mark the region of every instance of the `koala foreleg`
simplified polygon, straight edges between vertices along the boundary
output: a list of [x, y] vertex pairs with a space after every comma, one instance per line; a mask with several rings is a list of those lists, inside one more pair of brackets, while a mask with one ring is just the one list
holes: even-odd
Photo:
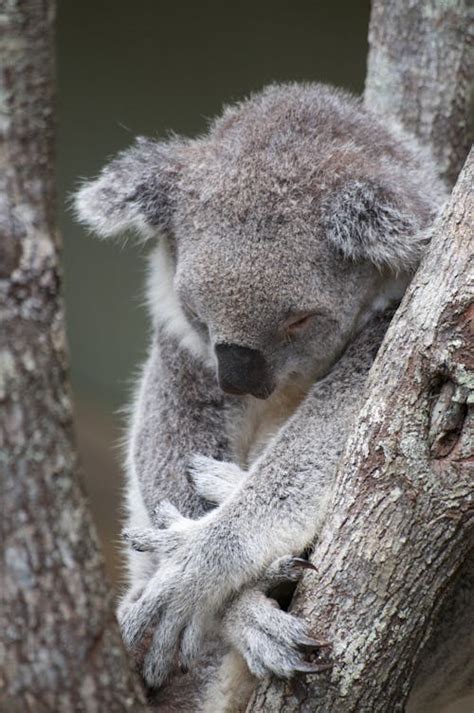
[[[197, 517], [211, 508], [192, 486], [188, 475], [189, 455], [198, 452], [210, 457], [221, 458], [227, 456], [226, 416], [230, 407], [216, 383], [215, 374], [187, 351], [181, 348], [171, 336], [159, 330], [154, 337], [150, 355], [144, 368], [132, 413], [128, 444], [126, 504], [128, 512], [125, 524], [128, 539], [126, 552], [128, 563], [128, 588], [123, 595], [117, 613], [123, 635], [141, 668], [154, 630], [153, 623], [158, 612], [148, 611], [139, 604], [162, 559], [158, 551], [159, 538], [167, 527], [185, 527], [188, 522], [185, 516]], [[156, 684], [152, 656], [147, 656], [149, 684]], [[200, 638], [193, 635], [189, 648], [194, 652], [193, 645]], [[137, 626], [142, 635], [142, 640], [132, 635]], [[172, 666], [172, 653], [169, 653], [168, 666]], [[164, 506], [160, 504], [164, 500], [169, 502]]]

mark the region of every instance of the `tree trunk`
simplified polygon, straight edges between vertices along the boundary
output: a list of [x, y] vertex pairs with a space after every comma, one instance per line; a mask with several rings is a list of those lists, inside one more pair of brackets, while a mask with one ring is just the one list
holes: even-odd
[[[467, 406], [467, 376], [472, 373], [472, 334], [467, 334], [473, 318], [467, 272], [472, 253], [472, 156], [437, 230], [431, 249], [394, 320], [371, 373], [366, 404], [342, 461], [331, 513], [314, 555], [320, 577], [305, 579], [298, 589], [292, 609], [310, 622], [315, 633], [333, 641], [336, 665], [331, 676], [295, 681], [262, 683], [246, 709], [253, 712], [266, 711], [327, 713], [403, 711], [414, 671], [454, 575], [461, 568], [464, 580], [472, 583], [474, 567], [466, 565], [466, 553], [473, 545], [468, 506], [474, 493], [467, 479], [467, 440], [473, 417]], [[373, 0], [369, 39], [370, 48], [365, 95], [366, 106], [393, 117], [431, 147], [446, 182], [454, 183], [471, 143], [470, 109], [473, 55], [469, 0], [413, 2], [394, 0]]]
[[52, 62], [54, 3], [50, 0], [1, 0], [0, 173], [0, 464], [2, 491], [2, 541], [5, 553], [2, 566], [0, 710], [6, 713], [134, 711], [144, 710], [141, 688], [131, 671], [120, 640], [98, 544], [87, 505], [77, 479], [78, 467], [72, 430], [71, 398], [68, 387], [63, 303], [59, 291], [58, 237], [55, 224], [53, 155]]
[[474, 6], [470, 0], [373, 0], [369, 35], [369, 51], [365, 96], [366, 104], [381, 113], [396, 118], [411, 132], [432, 148], [440, 173], [450, 185], [454, 184], [472, 142], [472, 79], [474, 75]]
[[297, 595], [294, 611], [313, 623], [317, 634], [334, 642], [335, 666], [331, 675], [285, 685], [277, 681], [261, 686], [249, 708], [253, 711], [300, 711], [350, 713], [374, 711], [403, 711], [419, 655], [429, 635], [431, 623], [446, 594], [447, 585], [459, 569], [473, 543], [474, 521], [472, 476], [467, 465], [472, 455], [473, 414], [467, 403], [473, 397], [472, 292], [468, 277], [472, 246], [474, 156], [469, 157], [428, 253], [392, 324], [370, 374], [368, 396], [342, 461], [334, 499], [313, 559], [320, 575], [304, 582]]

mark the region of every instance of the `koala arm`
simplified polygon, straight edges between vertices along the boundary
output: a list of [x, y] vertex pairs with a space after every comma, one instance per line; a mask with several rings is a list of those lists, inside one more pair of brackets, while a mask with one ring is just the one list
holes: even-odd
[[129, 540], [133, 548], [153, 550], [159, 563], [158, 569], [146, 586], [140, 598], [129, 607], [122, 622], [124, 637], [129, 645], [135, 645], [151, 625], [156, 627], [145, 667], [146, 677], [159, 685], [167, 676], [179, 647], [181, 659], [189, 662], [199, 649], [199, 643], [211, 617], [221, 611], [226, 601], [244, 586], [256, 582], [268, 565], [281, 556], [300, 553], [313, 539], [323, 519], [339, 458], [344, 447], [349, 426], [360, 403], [366, 377], [387, 327], [388, 319], [375, 318], [352, 343], [328, 375], [314, 386], [301, 406], [227, 501], [198, 520], [188, 520], [177, 513], [171, 519], [168, 507], [152, 537], [148, 531], [131, 532]]
[[190, 456], [196, 453], [217, 459], [224, 457], [227, 452], [227, 439], [225, 433], [226, 404], [212, 371], [204, 366], [189, 352], [181, 348], [174, 338], [162, 330], [158, 330], [153, 342], [150, 355], [144, 369], [133, 413], [129, 443], [128, 464], [131, 477], [136, 479], [141, 496], [152, 522], [156, 508], [162, 500], [168, 500], [178, 507], [183, 515], [194, 517], [202, 515], [206, 510], [204, 502], [191, 486], [188, 476]]
[[388, 326], [388, 317], [377, 317], [370, 322], [352, 343], [327, 376], [315, 384], [298, 410], [249, 471], [248, 476], [227, 500], [211, 514], [210, 529], [218, 522], [228, 531], [230, 539], [239, 543], [229, 568], [239, 567], [239, 561], [245, 552], [249, 564], [241, 564], [247, 578], [255, 565], [255, 576], [276, 557], [301, 552], [315, 537], [323, 520], [338, 463], [345, 445], [350, 426], [360, 405], [367, 375]]

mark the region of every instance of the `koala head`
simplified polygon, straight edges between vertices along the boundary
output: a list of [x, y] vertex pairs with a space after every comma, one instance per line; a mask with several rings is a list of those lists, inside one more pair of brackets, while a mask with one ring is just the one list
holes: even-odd
[[364, 109], [358, 98], [322, 85], [275, 85], [224, 112], [204, 137], [160, 142], [142, 139], [111, 162], [94, 181], [85, 184], [76, 195], [76, 209], [80, 220], [104, 237], [131, 230], [144, 238], [157, 238], [159, 243], [151, 258], [149, 301], [157, 326], [168, 331], [196, 353], [215, 362], [220, 386], [227, 392], [264, 398], [292, 377], [315, 378], [329, 370], [368, 316], [388, 302], [382, 298], [398, 283], [402, 291], [417, 265], [428, 239], [430, 227], [446, 196], [428, 154], [398, 130]]

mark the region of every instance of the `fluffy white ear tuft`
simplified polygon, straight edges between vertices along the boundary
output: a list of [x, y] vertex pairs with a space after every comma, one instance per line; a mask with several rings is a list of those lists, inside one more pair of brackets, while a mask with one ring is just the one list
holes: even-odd
[[430, 238], [430, 232], [420, 218], [420, 211], [411, 210], [400, 196], [374, 181], [369, 179], [347, 181], [327, 196], [322, 203], [321, 221], [326, 236], [339, 251], [347, 258], [355, 260], [369, 260], [379, 267], [385, 267], [396, 273], [403, 272], [411, 272], [416, 269]]
[[176, 183], [178, 178], [181, 162], [178, 158], [183, 143], [176, 140], [165, 142], [158, 142], [140, 137], [132, 147], [122, 152], [103, 169], [97, 178], [84, 183], [74, 196], [74, 207], [77, 220], [102, 237], [109, 237], [131, 230], [143, 239], [147, 239], [161, 232], [167, 232], [171, 225]]

